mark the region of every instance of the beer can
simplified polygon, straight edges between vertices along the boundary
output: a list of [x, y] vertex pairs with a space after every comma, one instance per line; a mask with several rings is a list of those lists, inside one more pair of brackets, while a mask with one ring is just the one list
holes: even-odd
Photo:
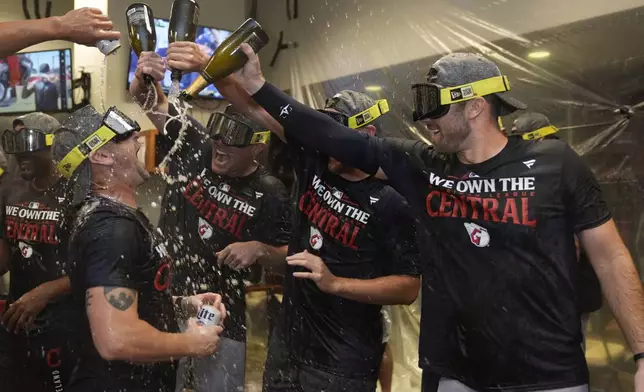
[[96, 47], [106, 56], [107, 56], [114, 53], [115, 51], [121, 47], [120, 41], [118, 40], [101, 40], [96, 43]]
[[208, 305], [203, 305], [199, 310], [197, 317], [197, 324], [201, 326], [208, 325], [216, 325], [219, 323], [221, 316], [219, 311], [215, 307]]

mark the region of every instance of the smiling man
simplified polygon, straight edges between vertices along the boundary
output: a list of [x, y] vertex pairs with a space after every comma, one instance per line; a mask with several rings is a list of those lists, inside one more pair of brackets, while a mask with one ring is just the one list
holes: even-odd
[[[169, 183], [164, 196], [160, 227], [170, 240], [169, 251], [177, 262], [174, 290], [186, 294], [208, 290], [222, 293], [229, 314], [218, 352], [213, 357], [193, 361], [193, 366], [181, 367], [176, 390], [189, 386], [198, 391], [236, 391], [244, 389], [246, 328], [245, 323], [245, 281], [249, 277], [247, 268], [257, 263], [267, 266], [285, 264], [286, 251], [291, 229], [289, 200], [284, 186], [256, 161], [266, 148], [271, 134], [229, 108], [223, 113], [213, 113], [206, 128], [189, 116], [181, 147], [170, 156], [168, 167]], [[163, 59], [154, 53], [145, 52], [140, 56], [135, 79], [130, 88], [132, 95], [143, 105], [150, 91], [143, 81], [142, 74], [152, 75], [156, 79], [157, 105], [148, 116], [161, 132], [157, 138], [157, 154], [161, 156], [168, 154], [181, 134], [181, 122], [171, 118], [178, 115], [174, 105], [169, 104], [158, 81], [164, 77], [165, 68]], [[190, 71], [180, 64], [172, 64], [173, 68]], [[168, 51], [170, 57], [176, 49], [172, 44]]]

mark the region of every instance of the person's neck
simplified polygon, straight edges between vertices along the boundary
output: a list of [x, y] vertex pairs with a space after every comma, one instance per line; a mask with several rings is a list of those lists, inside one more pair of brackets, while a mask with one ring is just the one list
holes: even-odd
[[95, 185], [92, 190], [95, 194], [111, 199], [136, 209], [137, 205], [135, 192], [133, 188], [127, 185], [119, 185], [115, 186], [112, 184], [109, 186], [105, 186]]
[[460, 162], [464, 164], [477, 164], [488, 160], [500, 153], [507, 144], [508, 138], [497, 129], [489, 128], [488, 131], [475, 133], [471, 132], [471, 138], [468, 143], [469, 147], [457, 153], [457, 156]]
[[344, 179], [351, 182], [358, 182], [370, 176], [368, 174], [363, 172], [358, 169], [352, 168], [344, 170], [335, 173]]

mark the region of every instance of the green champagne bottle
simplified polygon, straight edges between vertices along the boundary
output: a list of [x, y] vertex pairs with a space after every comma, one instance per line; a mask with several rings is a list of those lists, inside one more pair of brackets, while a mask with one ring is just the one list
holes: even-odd
[[[195, 41], [198, 24], [199, 14], [199, 4], [194, 0], [175, 0], [172, 6], [169, 27], [169, 31], [168, 38], [170, 43], [182, 41], [188, 41], [193, 42]], [[173, 69], [171, 73], [171, 77], [172, 81], [179, 81], [182, 76], [182, 71]]]
[[[129, 40], [132, 48], [138, 57], [143, 51], [154, 51], [156, 47], [156, 33], [152, 9], [147, 4], [141, 3], [134, 3], [127, 8], [126, 13], [126, 17], [128, 28]], [[149, 84], [155, 80], [149, 75], [144, 75], [145, 82]]]
[[189, 100], [195, 97], [205, 88], [209, 85], [225, 77], [242, 68], [248, 59], [240, 48], [241, 44], [248, 43], [256, 54], [269, 42], [269, 37], [259, 24], [254, 20], [249, 18], [236, 30], [218, 46], [202, 73], [181, 95], [183, 99]]

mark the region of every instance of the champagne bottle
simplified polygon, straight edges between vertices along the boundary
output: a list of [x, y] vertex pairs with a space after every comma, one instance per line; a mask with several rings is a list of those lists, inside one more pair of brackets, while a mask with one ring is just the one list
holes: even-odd
[[[175, 0], [172, 6], [169, 27], [169, 31], [168, 38], [170, 43], [182, 41], [187, 41], [194, 42], [196, 37], [197, 28], [199, 16], [199, 4], [194, 0]], [[182, 76], [182, 71], [173, 69], [171, 75], [172, 81], [179, 81]]]
[[[134, 3], [127, 8], [126, 15], [130, 44], [137, 56], [146, 51], [154, 51], [156, 47], [156, 34], [153, 14], [152, 10], [147, 4], [141, 3]], [[145, 83], [150, 84], [155, 80], [149, 75], [144, 75]]]
[[248, 59], [240, 48], [241, 44], [245, 43], [249, 44], [256, 54], [269, 42], [269, 37], [255, 20], [249, 18], [236, 30], [218, 46], [205, 68], [197, 79], [181, 94], [183, 99], [189, 100], [195, 97], [205, 88], [209, 85], [225, 77], [242, 68]]

